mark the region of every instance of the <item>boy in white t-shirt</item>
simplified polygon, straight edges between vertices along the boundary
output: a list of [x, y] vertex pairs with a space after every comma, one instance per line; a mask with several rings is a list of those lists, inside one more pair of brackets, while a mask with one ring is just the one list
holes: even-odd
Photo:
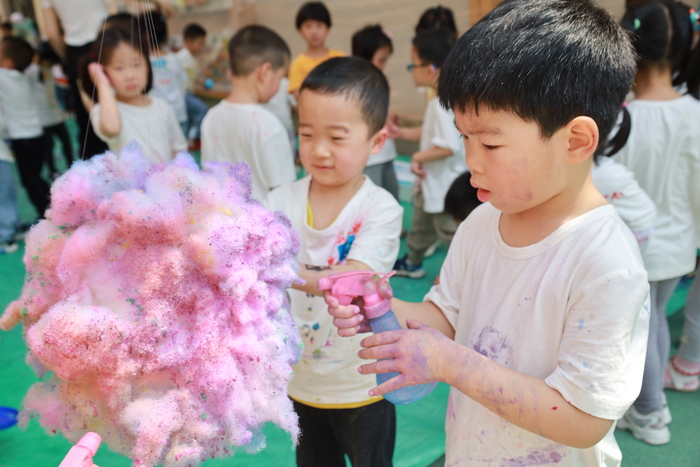
[[228, 97], [209, 110], [202, 123], [202, 161], [245, 162], [252, 170], [252, 198], [263, 201], [271, 189], [296, 180], [293, 156], [286, 130], [278, 118], [262, 105], [277, 93], [282, 79], [288, 70], [290, 51], [284, 40], [272, 30], [263, 26], [253, 25], [242, 28], [234, 35], [229, 43], [229, 56], [232, 75], [232, 90]]
[[[440, 274], [441, 282], [432, 288], [421, 304], [392, 299], [392, 309], [408, 329], [377, 334], [363, 340], [362, 359], [388, 359], [360, 366], [362, 375], [397, 371], [401, 374], [369, 392], [376, 396], [406, 385], [443, 381], [452, 386], [446, 417], [446, 465], [488, 466], [557, 464], [563, 466], [619, 466], [622, 458], [613, 433], [616, 420], [622, 416], [640, 392], [649, 324], [649, 285], [636, 240], [615, 211], [597, 191], [591, 179], [592, 156], [611, 129], [634, 76], [636, 62], [627, 37], [610, 14], [586, 1], [557, 0], [511, 0], [500, 5], [462, 35], [442, 68], [438, 89], [440, 101], [454, 110], [456, 125], [462, 135], [474, 186], [483, 205], [474, 210], [457, 231]], [[358, 305], [340, 306], [335, 298], [325, 295], [340, 335], [351, 336], [368, 328]]]
[[22, 183], [39, 217], [43, 217], [45, 211], [49, 204], [49, 186], [41, 176], [43, 162], [49, 157], [52, 150], [50, 137], [44, 132], [40, 123], [38, 106], [33, 94], [29, 78], [22, 73], [32, 62], [34, 52], [30, 44], [21, 38], [9, 36], [3, 38], [0, 44], [0, 110], [4, 115], [8, 133]]
[[[424, 114], [422, 128], [399, 128], [395, 136], [399, 138], [420, 140], [419, 151], [413, 154], [411, 160], [411, 169], [420, 179], [413, 200], [414, 213], [412, 225], [407, 238], [408, 254], [396, 262], [394, 268], [399, 276], [418, 278], [425, 276], [422, 263], [427, 250], [439, 239], [449, 244], [457, 228], [457, 224], [449, 214], [444, 213], [444, 201], [447, 191], [454, 180], [467, 169], [464, 151], [459, 134], [454, 124], [454, 116], [451, 110], [446, 110], [435, 96], [428, 104]], [[442, 65], [455, 41], [455, 36], [451, 32], [441, 29], [432, 29], [420, 33], [414, 37], [410, 63], [408, 67], [417, 86], [424, 86], [435, 89]]]
[[199, 140], [201, 137], [201, 123], [208, 110], [208, 106], [204, 102], [194, 95], [195, 84], [200, 73], [200, 68], [199, 57], [204, 50], [206, 43], [206, 30], [198, 24], [194, 23], [190, 23], [183, 30], [184, 46], [176, 54], [187, 77], [185, 96], [185, 100], [188, 119], [188, 127], [184, 135], [192, 140]]
[[370, 154], [379, 153], [386, 139], [385, 123], [388, 109], [389, 88], [385, 76], [367, 61], [356, 57], [331, 58], [313, 70], [302, 83], [299, 96], [299, 121], [300, 159], [309, 176], [274, 190], [267, 196], [267, 206], [288, 216], [292, 225], [300, 234], [301, 245], [299, 250], [300, 274], [305, 283], [296, 285], [290, 290], [291, 312], [305, 342], [301, 361], [293, 367], [294, 375], [288, 389], [298, 414], [302, 434], [296, 455], [298, 466], [344, 466], [346, 454], [353, 466], [391, 467], [395, 440], [396, 418], [394, 406], [383, 398], [370, 396], [367, 391], [375, 385], [373, 376], [358, 374], [360, 338], [345, 339], [338, 336], [317, 285], [318, 279], [329, 274], [358, 269], [388, 273], [398, 254], [403, 211], [395, 199], [362, 173]]

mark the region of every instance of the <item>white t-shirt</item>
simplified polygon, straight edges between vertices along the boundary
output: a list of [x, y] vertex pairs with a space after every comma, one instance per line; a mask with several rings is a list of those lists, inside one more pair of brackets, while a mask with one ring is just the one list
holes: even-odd
[[6, 121], [8, 134], [10, 139], [27, 139], [39, 137], [44, 132], [40, 123], [38, 107], [34, 96], [29, 78], [17, 70], [0, 68], [0, 110], [4, 115]]
[[42, 73], [41, 67], [37, 64], [33, 63], [26, 69], [24, 73], [30, 80], [33, 95], [34, 95], [38, 110], [40, 123], [42, 127], [47, 127], [56, 125], [63, 122], [64, 118], [61, 109], [55, 96], [55, 82], [52, 76], [47, 73]]
[[[612, 206], [608, 205], [593, 210], [565, 224], [540, 242], [521, 248], [509, 247], [502, 239], [498, 228], [501, 212], [488, 203], [476, 208], [458, 228], [440, 273], [440, 285], [434, 286], [424, 299], [437, 305], [455, 329], [455, 341], [470, 348], [515, 371], [542, 379], [574, 406], [587, 413], [606, 420], [618, 420], [640, 393], [648, 334], [649, 312], [647, 277], [637, 243]], [[483, 466], [555, 464], [568, 467], [620, 466], [621, 454], [613, 435], [614, 425], [602, 441], [589, 449], [576, 449], [556, 443], [511, 424], [452, 387], [446, 417], [446, 465]]]
[[620, 216], [633, 233], [639, 242], [646, 240], [653, 229], [657, 218], [657, 212], [655, 203], [639, 185], [631, 171], [621, 164], [607, 157], [601, 156], [592, 167], [592, 177], [594, 185], [609, 203], [614, 206]]
[[153, 71], [153, 87], [151, 94], [159, 97], [171, 105], [174, 111], [178, 122], [183, 123], [188, 121], [186, 104], [184, 95], [186, 90], [187, 76], [180, 63], [180, 61], [171, 51], [163, 51], [163, 55], [157, 57], [152, 55], [150, 59]]
[[288, 92], [289, 82], [288, 78], [283, 77], [280, 83], [280, 86], [277, 93], [266, 103], [262, 105], [279, 119], [289, 134], [294, 134], [294, 128], [291, 109], [290, 99], [293, 99]]
[[185, 88], [191, 92], [193, 91], [196, 78], [199, 72], [199, 63], [185, 46], [175, 54], [180, 62], [181, 67], [187, 78]]
[[244, 161], [252, 170], [252, 198], [263, 201], [271, 189], [296, 180], [296, 174], [292, 152], [287, 133], [278, 118], [259, 104], [238, 104], [223, 100], [208, 111], [201, 125], [202, 162], [213, 161], [234, 163]]
[[108, 15], [107, 7], [104, 0], [43, 0], [42, 3], [43, 8], [53, 8], [59, 18], [64, 34], [64, 42], [70, 46], [81, 46], [89, 43], [95, 40], [103, 25], [103, 22]]
[[421, 188], [424, 198], [423, 210], [427, 213], [443, 213], [445, 196], [453, 181], [461, 174], [467, 170], [464, 146], [459, 133], [455, 126], [453, 111], [444, 109], [440, 104], [438, 98], [434, 97], [429, 102], [425, 111], [419, 148], [420, 152], [434, 147], [438, 147], [451, 150], [453, 154], [446, 158], [430, 162], [423, 163], [423, 168], [427, 173], [426, 177], [421, 180]]
[[[317, 266], [339, 265], [348, 260], [360, 261], [376, 272], [390, 272], [398, 256], [403, 210], [394, 198], [385, 190], [377, 186], [367, 177], [359, 190], [346, 205], [332, 225], [322, 230], [316, 230], [309, 226], [307, 220], [308, 193], [311, 177], [307, 177], [274, 190], [268, 195], [266, 204], [269, 209], [282, 211], [290, 220], [293, 228], [299, 232], [301, 241], [298, 259], [300, 263]], [[359, 343], [365, 336], [346, 338], [338, 336], [322, 297], [311, 296], [290, 288], [291, 311], [302, 337], [304, 348], [301, 360], [293, 367], [294, 375], [288, 390], [291, 398], [313, 406], [342, 406], [366, 403], [372, 400], [367, 392], [376, 385], [375, 375], [360, 375], [356, 369], [364, 362], [356, 355], [360, 349]]]
[[644, 253], [644, 261], [648, 271], [650, 281], [658, 281], [678, 277], [694, 270], [697, 246], [695, 229], [700, 220], [700, 159], [700, 103], [688, 95], [674, 100], [664, 101], [633, 100], [627, 107], [631, 118], [631, 129], [627, 144], [612, 158], [634, 172], [639, 184], [656, 203], [658, 214], [657, 221]]
[[122, 148], [134, 142], [138, 143], [143, 151], [144, 156], [156, 163], [162, 163], [169, 162], [175, 153], [187, 150], [188, 146], [181, 129], [175, 117], [172, 107], [164, 101], [156, 97], [150, 96], [151, 104], [143, 107], [117, 102], [121, 120], [121, 132], [117, 136], [110, 138], [104, 135], [100, 129], [100, 103], [96, 104], [90, 112], [90, 117], [95, 133], [106, 143], [112, 152], [119, 154]]

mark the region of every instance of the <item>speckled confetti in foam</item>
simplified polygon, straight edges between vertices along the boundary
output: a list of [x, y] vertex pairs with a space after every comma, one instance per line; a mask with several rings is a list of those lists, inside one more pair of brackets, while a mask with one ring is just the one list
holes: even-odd
[[134, 466], [194, 466], [208, 458], [230, 456], [238, 446], [253, 452], [266, 446], [261, 427], [268, 421], [283, 427], [295, 441], [299, 433], [297, 419], [286, 393], [293, 363], [298, 361], [300, 342], [289, 312], [285, 291], [297, 277], [295, 257], [300, 243], [287, 220], [250, 201], [250, 175], [246, 166], [210, 162], [200, 171], [191, 156], [182, 153], [169, 165], [153, 165], [134, 150], [126, 150], [118, 157], [109, 153], [75, 165], [52, 186], [51, 219], [40, 222], [29, 232], [24, 260], [28, 275], [20, 298], [9, 305], [0, 321], [3, 330], [22, 322], [29, 350], [27, 360], [42, 379], [48, 369], [53, 375], [31, 387], [23, 403], [23, 422], [36, 415], [49, 433], [59, 432], [74, 443], [87, 431], [97, 431], [112, 449], [131, 457]]

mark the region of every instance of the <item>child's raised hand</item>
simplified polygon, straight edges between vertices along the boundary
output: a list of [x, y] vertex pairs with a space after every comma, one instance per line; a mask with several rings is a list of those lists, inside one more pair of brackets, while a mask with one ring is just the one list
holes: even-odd
[[105, 85], [111, 86], [111, 83], [107, 75], [104, 70], [104, 67], [98, 63], [95, 62], [88, 65], [88, 71], [92, 80], [96, 87], [99, 87]]
[[374, 374], [394, 372], [399, 372], [399, 375], [372, 389], [369, 395], [378, 396], [405, 386], [436, 382], [445, 380], [444, 369], [451, 347], [456, 343], [440, 332], [416, 320], [410, 319], [407, 322], [408, 329], [383, 332], [363, 339], [361, 346], [365, 348], [358, 353], [362, 359], [382, 360], [361, 366], [358, 371], [363, 374]]
[[425, 178], [427, 174], [421, 162], [419, 162], [412, 158], [410, 166], [411, 168], [411, 172], [418, 176], [421, 179]]

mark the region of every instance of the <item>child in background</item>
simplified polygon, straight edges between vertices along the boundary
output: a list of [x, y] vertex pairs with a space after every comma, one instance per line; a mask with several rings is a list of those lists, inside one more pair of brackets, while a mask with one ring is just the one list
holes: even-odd
[[43, 217], [45, 211], [49, 204], [49, 185], [41, 177], [43, 162], [51, 156], [52, 147], [51, 139], [43, 130], [39, 117], [39, 112], [29, 78], [22, 73], [30, 66], [35, 52], [28, 42], [18, 37], [5, 36], [0, 43], [0, 110], [4, 115], [8, 133], [22, 183], [39, 217]]
[[656, 204], [640, 186], [633, 173], [623, 165], [611, 158], [626, 144], [631, 124], [629, 113], [624, 106], [618, 119], [619, 125], [613, 130], [614, 134], [607, 143], [604, 149], [596, 153], [592, 167], [592, 177], [593, 183], [609, 204], [613, 205], [622, 219], [636, 238], [642, 253], [645, 251], [647, 242], [653, 232], [657, 217]]
[[[453, 181], [467, 169], [463, 145], [454, 124], [454, 116], [452, 111], [444, 109], [436, 97], [429, 102], [424, 115], [422, 128], [398, 128], [393, 136], [410, 140], [420, 140], [419, 151], [413, 154], [411, 160], [411, 170], [420, 178], [413, 200], [414, 213], [413, 222], [407, 238], [408, 254], [396, 262], [394, 268], [399, 276], [418, 278], [426, 276], [422, 264], [427, 249], [439, 239], [449, 244], [457, 228], [453, 218], [444, 213], [444, 201], [447, 190]], [[420, 33], [414, 37], [411, 55], [412, 64], [407, 65], [417, 86], [425, 86], [435, 89], [442, 65], [455, 42], [454, 37], [450, 32], [443, 29], [432, 29]]]
[[205, 48], [206, 30], [201, 26], [195, 23], [191, 23], [186, 26], [183, 32], [184, 40], [184, 47], [176, 53], [182, 68], [186, 74], [187, 78], [185, 96], [185, 101], [187, 112], [188, 124], [184, 135], [191, 140], [199, 140], [201, 137], [201, 123], [208, 110], [208, 106], [194, 95], [194, 90], [195, 84], [200, 72], [200, 67], [199, 58]]
[[284, 76], [280, 82], [279, 91], [267, 102], [262, 105], [278, 118], [287, 131], [289, 141], [293, 153], [295, 152], [296, 140], [296, 132], [293, 121], [292, 112], [292, 106], [296, 107], [296, 99], [288, 91], [289, 79]]
[[[587, 1], [555, 0], [512, 0], [501, 4], [463, 34], [442, 68], [438, 88], [440, 102], [454, 110], [456, 125], [463, 137], [472, 182], [482, 202], [459, 227], [443, 265], [440, 285], [434, 286], [420, 304], [392, 299], [392, 309], [406, 329], [373, 335], [363, 340], [362, 359], [382, 359], [359, 367], [362, 375], [397, 371], [401, 374], [369, 392], [377, 396], [402, 386], [442, 381], [452, 385], [447, 411], [446, 465], [485, 466], [552, 464], [571, 466], [620, 466], [621, 456], [612, 428], [640, 392], [649, 320], [647, 276], [636, 241], [615, 210], [597, 191], [591, 179], [592, 157], [611, 129], [635, 74], [634, 53], [624, 32], [609, 13]], [[340, 334], [350, 336], [369, 328], [357, 305], [340, 306], [334, 297], [325, 295]]]
[[[368, 26], [355, 33], [352, 37], [352, 55], [369, 61], [383, 72], [388, 59], [393, 54], [393, 46], [390, 36], [379, 24], [372, 26]], [[398, 200], [398, 183], [394, 169], [393, 162], [397, 155], [396, 147], [393, 139], [387, 139], [380, 153], [371, 155], [364, 172], [375, 184], [387, 190]]]
[[458, 224], [464, 221], [472, 211], [482, 204], [477, 195], [478, 189], [471, 185], [471, 173], [468, 170], [457, 177], [450, 186], [445, 197], [444, 208], [445, 213], [451, 215]]
[[665, 369], [670, 352], [670, 336], [666, 315], [666, 306], [682, 276], [694, 270], [696, 254], [695, 230], [700, 221], [700, 190], [696, 189], [700, 175], [700, 134], [697, 129], [700, 118], [700, 102], [688, 95], [681, 95], [673, 87], [700, 80], [700, 56], [697, 49], [693, 51], [693, 27], [689, 6], [669, 1], [653, 1], [627, 10], [621, 23], [631, 36], [638, 55], [638, 70], [633, 89], [636, 98], [626, 106], [632, 120], [628, 142], [613, 158], [634, 173], [640, 185], [656, 203], [658, 218], [643, 255], [651, 287], [651, 320], [643, 384], [640, 396], [618, 424], [618, 428], [629, 430], [637, 438], [649, 444], [667, 444], [671, 437], [668, 425], [672, 418], [663, 394]]
[[51, 139], [52, 150], [47, 152], [48, 158], [46, 162], [52, 177], [57, 179], [59, 172], [56, 168], [53, 155], [54, 137], [60, 142], [67, 168], [71, 166], [73, 159], [72, 146], [64, 120], [64, 115], [56, 96], [56, 83], [53, 77], [51, 67], [60, 61], [53, 51], [47, 49], [48, 44], [44, 43], [35, 55], [34, 62], [24, 72], [29, 77], [33, 93], [38, 106], [40, 122], [44, 131]]
[[15, 237], [21, 224], [21, 219], [18, 211], [17, 202], [16, 190], [12, 166], [13, 158], [9, 148], [5, 142], [7, 135], [6, 131], [7, 129], [5, 120], [2, 112], [0, 110], [0, 255], [9, 254], [17, 251], [18, 245], [15, 240]]
[[165, 101], [172, 106], [183, 133], [186, 137], [188, 133], [188, 116], [185, 95], [188, 78], [180, 63], [179, 59], [170, 50], [168, 43], [167, 19], [162, 13], [155, 11], [143, 13], [141, 20], [148, 32], [148, 36], [151, 43], [150, 56], [151, 67], [153, 76], [153, 94]]
[[373, 376], [357, 374], [359, 339], [343, 339], [337, 335], [317, 285], [318, 279], [329, 274], [360, 269], [388, 273], [398, 253], [403, 210], [395, 199], [363, 174], [368, 157], [379, 152], [386, 138], [385, 124], [388, 110], [389, 88], [385, 76], [367, 61], [353, 57], [330, 59], [313, 70], [302, 84], [299, 97], [300, 160], [310, 176], [272, 191], [267, 198], [267, 206], [288, 216], [294, 229], [300, 233], [301, 245], [299, 252], [300, 275], [306, 282], [289, 291], [292, 315], [301, 332], [304, 348], [301, 361], [294, 366], [294, 375], [288, 389], [298, 415], [302, 434], [296, 454], [297, 465], [303, 467], [329, 466], [345, 467], [345, 454], [353, 466], [391, 467], [396, 431], [395, 407], [383, 398], [368, 396], [367, 391], [375, 385]]
[[457, 30], [452, 9], [438, 5], [424, 11], [414, 29], [416, 35], [424, 31], [434, 29], [445, 29], [454, 33], [455, 39], [457, 39]]
[[[97, 94], [97, 102], [90, 111], [90, 118], [96, 134], [107, 143], [111, 151], [118, 154], [123, 147], [135, 142], [142, 148], [144, 156], [157, 163], [164, 163], [170, 161], [176, 153], [187, 150], [187, 143], [171, 106], [159, 97], [148, 95], [153, 83], [147, 43], [133, 40], [131, 33], [115, 27], [103, 31], [95, 42], [89, 60], [86, 60], [81, 71], [81, 80], [88, 96]], [[99, 62], [95, 61], [99, 55]]]
[[296, 173], [287, 132], [277, 117], [261, 105], [277, 93], [282, 79], [287, 72], [290, 58], [290, 51], [284, 40], [273, 31], [263, 26], [253, 25], [242, 28], [229, 41], [229, 57], [232, 76], [232, 90], [228, 97], [212, 108], [205, 117], [202, 124], [202, 161], [245, 162], [252, 170], [252, 198], [263, 201], [271, 189], [296, 180]]
[[325, 42], [332, 24], [329, 11], [322, 2], [307, 2], [298, 11], [296, 19], [296, 27], [307, 45], [306, 51], [298, 55], [291, 64], [289, 71], [289, 92], [296, 95], [303, 81], [310, 71], [324, 61], [334, 57], [345, 56], [343, 52], [326, 47]]

